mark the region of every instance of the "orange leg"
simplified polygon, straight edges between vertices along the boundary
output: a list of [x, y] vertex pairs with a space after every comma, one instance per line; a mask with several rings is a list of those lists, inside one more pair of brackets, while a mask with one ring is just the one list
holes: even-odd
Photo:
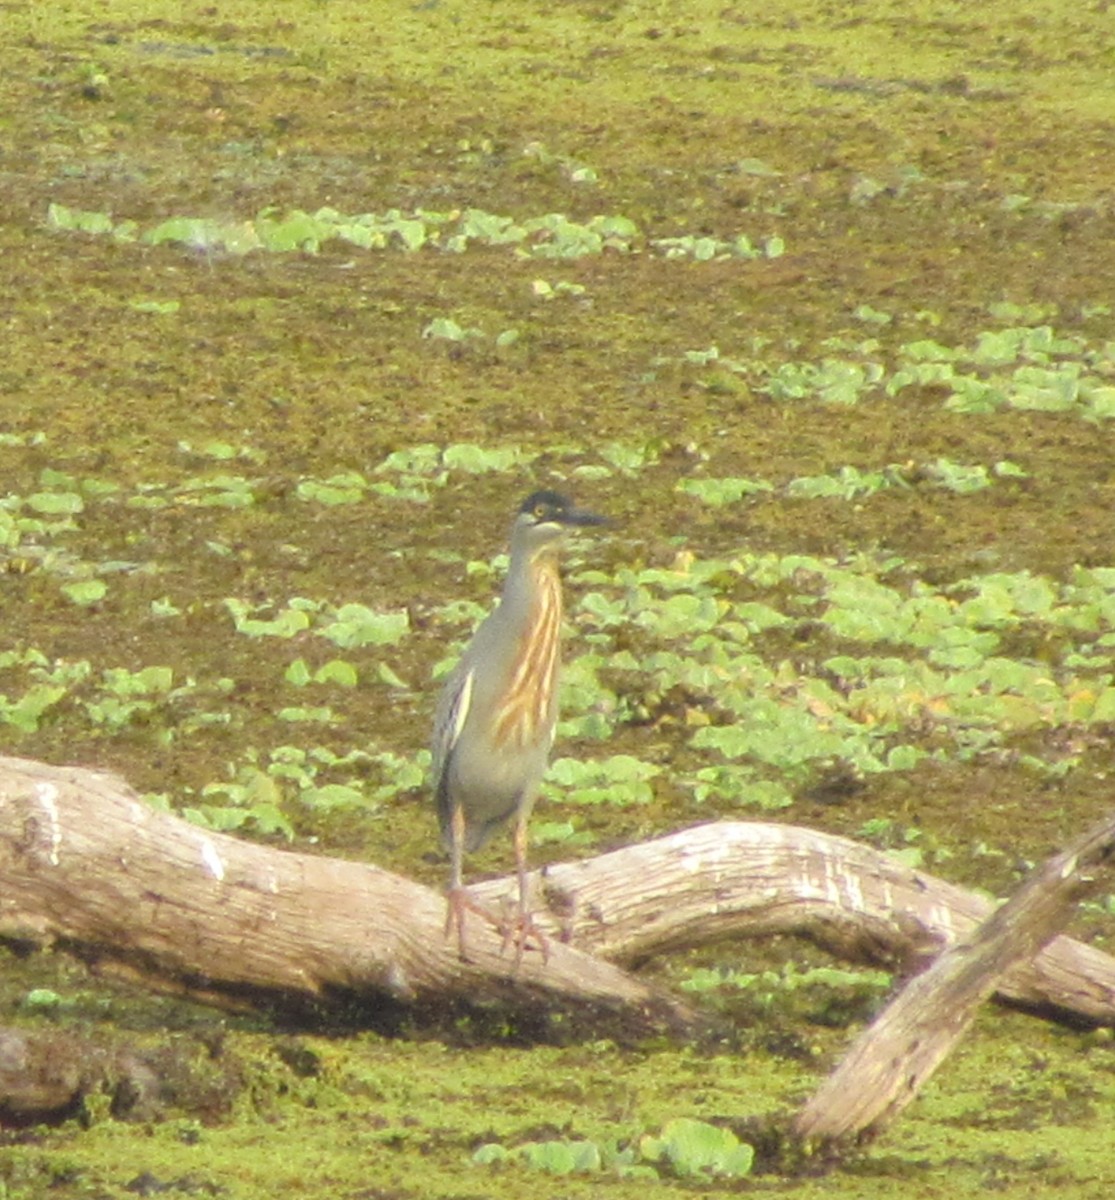
[[533, 941], [543, 957], [543, 964], [549, 961], [549, 939], [534, 923], [530, 913], [527, 871], [527, 820], [525, 814], [521, 813], [516, 819], [513, 837], [519, 892], [519, 909], [516, 915], [503, 923], [503, 941], [501, 953], [514, 941], [515, 947], [515, 967], [519, 965], [529, 942]]
[[497, 917], [472, 899], [462, 882], [463, 854], [465, 835], [465, 819], [463, 809], [457, 805], [452, 812], [450, 831], [451, 878], [447, 894], [447, 911], [444, 935], [447, 939], [456, 930], [459, 957], [464, 961], [468, 961], [465, 930], [465, 914], [470, 911], [478, 915], [495, 927], [500, 929], [501, 923]]

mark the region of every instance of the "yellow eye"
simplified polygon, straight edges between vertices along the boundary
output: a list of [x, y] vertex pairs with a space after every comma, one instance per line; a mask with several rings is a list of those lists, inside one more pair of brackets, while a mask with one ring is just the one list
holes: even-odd
[[547, 515], [547, 506], [541, 504], [535, 505], [534, 513], [535, 517], [541, 519]]

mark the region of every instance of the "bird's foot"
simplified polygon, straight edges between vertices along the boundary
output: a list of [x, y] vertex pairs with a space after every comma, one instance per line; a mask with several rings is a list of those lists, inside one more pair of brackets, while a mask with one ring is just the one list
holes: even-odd
[[497, 915], [485, 908], [474, 899], [465, 887], [459, 886], [447, 889], [447, 912], [444, 930], [444, 936], [449, 939], [455, 928], [457, 937], [459, 958], [463, 961], [469, 961], [466, 946], [465, 925], [466, 913], [471, 912], [477, 915], [498, 931], [504, 931], [504, 921]]
[[500, 953], [504, 954], [513, 944], [515, 948], [514, 969], [518, 968], [528, 947], [532, 945], [541, 953], [543, 965], [548, 963], [550, 952], [550, 942], [548, 937], [535, 923], [529, 910], [519, 906], [516, 911], [505, 913], [498, 926], [503, 936]]

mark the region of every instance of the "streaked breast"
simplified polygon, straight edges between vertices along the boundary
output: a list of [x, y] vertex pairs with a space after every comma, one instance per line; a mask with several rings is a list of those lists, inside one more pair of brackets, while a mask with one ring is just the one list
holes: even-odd
[[497, 711], [493, 725], [493, 742], [497, 748], [532, 746], [551, 735], [556, 713], [556, 693], [562, 613], [561, 585], [555, 554], [541, 554], [531, 565], [533, 602], [517, 648], [515, 661], [504, 697]]

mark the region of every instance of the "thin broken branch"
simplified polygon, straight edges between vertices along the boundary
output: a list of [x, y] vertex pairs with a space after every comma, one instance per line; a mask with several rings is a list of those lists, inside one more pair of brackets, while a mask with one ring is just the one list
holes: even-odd
[[1115, 817], [1108, 817], [1030, 874], [1022, 886], [967, 939], [950, 947], [921, 975], [912, 980], [857, 1039], [846, 1056], [798, 1116], [795, 1129], [801, 1139], [831, 1141], [881, 1130], [911, 1101], [967, 1030], [980, 1006], [1007, 972], [1032, 959], [1069, 917], [1073, 903], [1096, 885], [1115, 854]]

